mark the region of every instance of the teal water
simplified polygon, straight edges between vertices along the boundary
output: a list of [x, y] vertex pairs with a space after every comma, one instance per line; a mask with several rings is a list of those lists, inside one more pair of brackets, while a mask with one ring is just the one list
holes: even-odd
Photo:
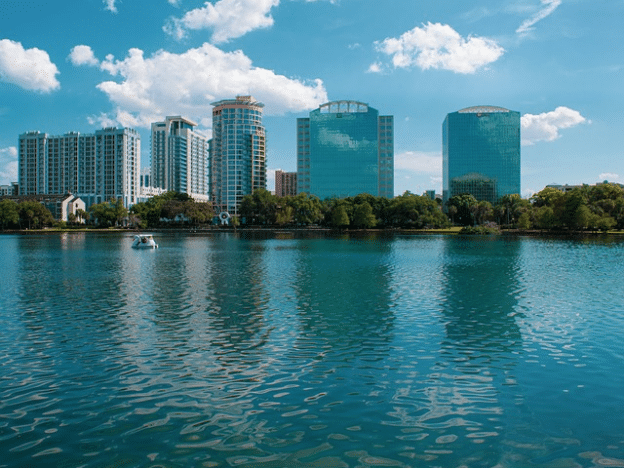
[[158, 251], [131, 250], [131, 235], [62, 234], [58, 235], [0, 235], [0, 467], [497, 467], [537, 467], [560, 468], [624, 466], [624, 239], [472, 238], [421, 236], [309, 238], [276, 237], [246, 238], [234, 234], [158, 236]]

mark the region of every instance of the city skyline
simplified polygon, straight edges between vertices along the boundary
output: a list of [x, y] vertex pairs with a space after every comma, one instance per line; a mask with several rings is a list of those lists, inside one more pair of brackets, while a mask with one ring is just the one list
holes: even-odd
[[[605, 0], [600, 6], [585, 0], [475, 1], [468, 6], [449, 2], [389, 0], [381, 7], [373, 0], [212, 0], [156, 0], [152, 2], [85, 0], [52, 4], [40, 1], [7, 3], [0, 18], [3, 34], [0, 38], [0, 185], [17, 181], [17, 142], [20, 134], [35, 129], [57, 136], [72, 131], [91, 133], [105, 126], [137, 128], [144, 142], [149, 142], [150, 123], [164, 120], [167, 115], [182, 115], [198, 123], [199, 132], [212, 136], [211, 102], [249, 94], [265, 104], [263, 122], [267, 132], [268, 189], [273, 189], [271, 174], [277, 169], [296, 171], [296, 120], [326, 102], [345, 99], [358, 100], [395, 117], [395, 195], [407, 191], [442, 190], [442, 123], [447, 113], [471, 106], [488, 105], [514, 109], [522, 115], [522, 196], [527, 196], [549, 184], [591, 184], [603, 180], [624, 183], [623, 130], [619, 113], [624, 104], [620, 91], [624, 52], [614, 47], [624, 34], [618, 24], [624, 10], [623, 1]], [[142, 145], [141, 167], [149, 166], [150, 144]]]

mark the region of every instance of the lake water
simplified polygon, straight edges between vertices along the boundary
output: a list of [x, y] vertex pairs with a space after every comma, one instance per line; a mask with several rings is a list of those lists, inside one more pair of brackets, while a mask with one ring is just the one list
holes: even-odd
[[132, 250], [130, 234], [0, 235], [0, 467], [498, 467], [574, 468], [624, 465], [624, 239], [476, 238], [421, 236], [302, 238], [287, 234], [251, 238], [231, 233], [158, 235], [159, 250]]

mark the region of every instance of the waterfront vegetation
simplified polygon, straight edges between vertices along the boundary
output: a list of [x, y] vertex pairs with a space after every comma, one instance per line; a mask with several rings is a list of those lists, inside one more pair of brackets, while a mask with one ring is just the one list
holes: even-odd
[[[270, 227], [322, 227], [330, 229], [390, 229], [445, 230], [455, 226], [463, 227], [459, 232], [467, 234], [499, 234], [501, 229], [580, 232], [624, 230], [624, 190], [617, 184], [604, 183], [593, 186], [578, 187], [566, 192], [550, 187], [545, 188], [528, 199], [522, 199], [518, 194], [502, 196], [495, 205], [485, 201], [479, 201], [469, 194], [453, 195], [443, 207], [440, 201], [406, 192], [392, 199], [365, 194], [353, 197], [321, 199], [303, 192], [295, 196], [279, 197], [262, 188], [244, 197], [237, 217], [231, 217], [231, 225]], [[92, 205], [88, 212], [81, 210], [69, 215], [68, 222], [55, 222], [49, 210], [36, 201], [26, 200], [19, 203], [6, 199], [0, 201], [0, 229], [82, 228], [86, 226], [93, 228], [127, 227], [145, 229], [181, 226], [213, 226], [216, 213], [212, 205], [195, 201], [186, 194], [171, 191], [136, 204], [128, 211], [119, 199]]]

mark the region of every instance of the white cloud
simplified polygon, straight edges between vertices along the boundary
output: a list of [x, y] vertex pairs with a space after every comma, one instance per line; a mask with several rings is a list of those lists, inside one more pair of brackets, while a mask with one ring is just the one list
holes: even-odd
[[0, 41], [0, 81], [2, 81], [14, 84], [24, 89], [42, 92], [50, 92], [60, 88], [60, 84], [56, 77], [59, 71], [55, 64], [51, 62], [48, 53], [37, 48], [24, 49], [21, 43], [5, 39], [0, 40]]
[[114, 117], [106, 114], [91, 118], [91, 122], [116, 120], [121, 125], [135, 127], [149, 127], [152, 122], [162, 119], [166, 115], [183, 115], [205, 124], [205, 118], [213, 113], [211, 103], [217, 100], [233, 98], [237, 95], [251, 95], [265, 104], [264, 112], [268, 115], [278, 115], [287, 112], [299, 112], [317, 107], [328, 100], [322, 81], [318, 79], [306, 82], [275, 74], [272, 70], [254, 67], [251, 60], [241, 51], [225, 52], [206, 42], [200, 47], [176, 54], [161, 50], [146, 59], [141, 49], [130, 49], [128, 56], [122, 60], [117, 60], [109, 54], [99, 67], [115, 77], [121, 77], [120, 81], [104, 81], [96, 86], [107, 95], [116, 108]]
[[551, 14], [559, 7], [563, 0], [541, 0], [542, 8], [529, 18], [522, 22], [522, 23], [515, 32], [519, 34], [523, 35], [527, 33], [532, 30], [534, 25]]
[[77, 45], [72, 49], [68, 58], [72, 63], [72, 64], [77, 66], [82, 65], [96, 66], [99, 65], [99, 60], [95, 56], [90, 46], [84, 45]]
[[116, 0], [103, 0], [104, 6], [105, 4], [105, 9], [110, 11], [113, 13], [117, 13], [118, 11], [115, 4], [116, 2]]
[[7, 185], [18, 180], [18, 174], [17, 147], [8, 147], [6, 148], [0, 148], [0, 184]]
[[174, 6], [179, 6], [180, 0], [167, 0], [169, 4], [173, 5]]
[[392, 57], [392, 63], [395, 68], [409, 68], [415, 65], [424, 70], [431, 68], [448, 70], [458, 73], [473, 73], [478, 69], [497, 60], [504, 53], [504, 49], [491, 39], [471, 36], [466, 39], [448, 25], [428, 23], [421, 28], [416, 27], [397, 38], [387, 38], [381, 42], [375, 42], [377, 50]]
[[532, 145], [539, 141], [553, 141], [560, 137], [559, 130], [569, 128], [589, 121], [577, 111], [566, 107], [561, 106], [552, 111], [539, 114], [538, 115], [526, 114], [521, 117], [521, 129], [522, 145]]
[[213, 33], [211, 39], [211, 43], [222, 43], [234, 38], [240, 37], [251, 31], [262, 28], [269, 28], [275, 23], [270, 13], [271, 9], [279, 5], [280, 0], [220, 0], [215, 3], [206, 2], [204, 7], [194, 9], [187, 12], [180, 18], [171, 18], [163, 28], [165, 32], [179, 39], [185, 38], [188, 30], [212, 29]]
[[433, 174], [441, 175], [442, 171], [442, 155], [438, 152], [428, 152], [406, 151], [401, 153], [395, 154], [394, 164], [395, 170], [404, 170], [416, 173]]
[[367, 70], [367, 73], [381, 73], [382, 71], [382, 64], [378, 62], [374, 62], [376, 63], [372, 63]]
[[618, 174], [612, 173], [602, 173], [598, 176], [598, 180], [602, 182], [606, 180], [612, 182], [618, 181], [620, 177]]

